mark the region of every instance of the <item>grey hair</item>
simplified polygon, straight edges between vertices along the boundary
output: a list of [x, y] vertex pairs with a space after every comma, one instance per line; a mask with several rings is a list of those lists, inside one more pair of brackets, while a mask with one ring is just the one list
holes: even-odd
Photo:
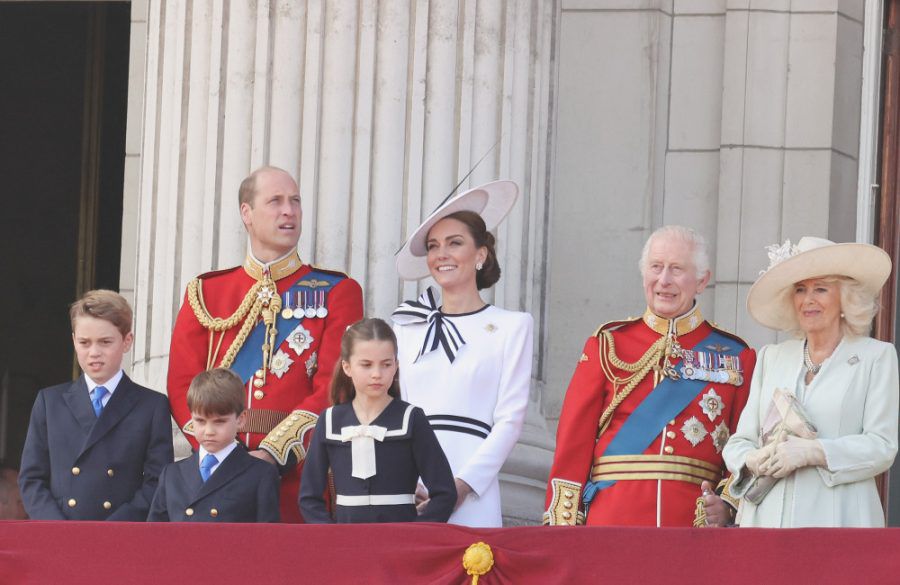
[[[837, 284], [839, 288], [841, 313], [841, 334], [847, 337], [860, 337], [869, 335], [874, 317], [880, 309], [879, 293], [867, 291], [859, 281], [849, 277], [838, 275], [827, 275], [829, 276], [816, 277], [808, 280], [820, 280], [827, 284]], [[792, 323], [786, 324], [785, 329], [798, 338], [805, 338], [805, 333], [800, 328], [795, 313], [791, 312]], [[787, 288], [785, 302], [792, 303], [792, 293], [795, 285]]]
[[644, 274], [651, 244], [656, 238], [664, 236], [674, 236], [692, 245], [693, 252], [693, 261], [698, 279], [702, 279], [709, 270], [709, 261], [708, 246], [705, 238], [696, 231], [690, 228], [678, 225], [666, 225], [659, 228], [652, 233], [644, 244], [638, 266], [642, 275]]

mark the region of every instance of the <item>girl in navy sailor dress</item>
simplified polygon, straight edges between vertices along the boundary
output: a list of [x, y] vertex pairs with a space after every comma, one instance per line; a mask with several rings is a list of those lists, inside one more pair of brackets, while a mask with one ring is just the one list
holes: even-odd
[[[332, 405], [319, 416], [306, 459], [299, 498], [300, 510], [307, 523], [407, 522], [414, 521], [446, 522], [453, 510], [457, 495], [449, 463], [423, 411], [399, 399], [399, 391], [396, 338], [388, 324], [379, 319], [363, 319], [347, 329], [342, 338], [340, 367], [335, 368], [331, 389]], [[429, 491], [430, 499], [417, 510], [414, 493], [420, 477]], [[325, 499], [329, 467], [332, 471], [335, 492], [334, 513], [330, 513]]]

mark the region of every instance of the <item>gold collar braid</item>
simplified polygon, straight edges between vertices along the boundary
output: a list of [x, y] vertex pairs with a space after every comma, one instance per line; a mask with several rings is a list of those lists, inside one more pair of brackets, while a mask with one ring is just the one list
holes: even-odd
[[269, 263], [263, 263], [258, 260], [248, 250], [243, 266], [246, 273], [257, 281], [262, 281], [267, 271], [273, 281], [277, 281], [290, 275], [298, 271], [302, 266], [302, 261], [297, 250], [295, 249], [281, 258]]
[[[650, 371], [654, 372], [654, 388], [663, 376], [675, 379], [680, 378], [670, 360], [681, 357], [681, 347], [676, 337], [694, 331], [704, 320], [697, 304], [689, 312], [675, 319], [667, 319], [657, 316], [648, 309], [644, 313], [643, 320], [649, 327], [661, 335], [648, 349], [642, 357], [634, 362], [626, 362], [617, 356], [615, 349], [615, 342], [611, 331], [605, 329], [600, 336], [600, 365], [606, 377], [613, 385], [613, 399], [601, 415], [598, 436], [606, 430], [616, 409], [643, 379]], [[613, 368], [630, 373], [621, 378], [614, 373]]]
[[676, 336], [684, 335], [696, 329], [703, 323], [704, 319], [700, 310], [699, 305], [695, 303], [692, 309], [683, 315], [672, 319], [667, 319], [654, 314], [648, 307], [644, 313], [642, 319], [646, 325], [661, 335], [666, 335], [673, 334]]

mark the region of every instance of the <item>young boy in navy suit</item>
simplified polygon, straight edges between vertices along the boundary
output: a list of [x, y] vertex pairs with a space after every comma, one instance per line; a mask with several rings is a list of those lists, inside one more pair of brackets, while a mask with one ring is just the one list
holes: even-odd
[[186, 459], [169, 465], [164, 469], [147, 521], [240, 522], [279, 522], [279, 476], [275, 466], [249, 454], [243, 444], [235, 439], [238, 429], [244, 425], [246, 417], [243, 381], [233, 372], [223, 367], [199, 373], [193, 378], [187, 393], [187, 405], [191, 415], [194, 435], [199, 444], [199, 450]]
[[145, 520], [162, 470], [173, 458], [172, 429], [166, 396], [133, 383], [123, 372], [121, 364], [133, 341], [131, 308], [121, 295], [107, 289], [88, 292], [71, 306], [70, 314], [75, 352], [84, 374], [74, 381], [41, 390], [35, 400], [24, 446], [18, 482], [26, 511], [32, 520]]

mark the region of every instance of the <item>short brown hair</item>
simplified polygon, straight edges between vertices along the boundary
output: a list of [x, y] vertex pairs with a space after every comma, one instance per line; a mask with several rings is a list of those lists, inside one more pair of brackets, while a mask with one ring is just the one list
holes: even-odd
[[76, 318], [87, 316], [107, 321], [114, 325], [124, 337], [132, 331], [133, 319], [133, 312], [126, 299], [117, 292], [104, 289], [87, 291], [82, 297], [70, 306], [70, 319], [71, 327], [74, 333]]
[[256, 194], [257, 180], [260, 175], [266, 172], [280, 172], [290, 176], [290, 173], [281, 168], [273, 166], [264, 166], [255, 170], [242, 181], [239, 188], [239, 205], [246, 203], [252, 208], [254, 204], [254, 199]]
[[187, 405], [190, 412], [206, 415], [223, 415], [232, 414], [239, 415], [245, 410], [244, 393], [244, 385], [240, 377], [230, 369], [224, 368], [215, 368], [199, 373], [193, 378], [187, 393]]

